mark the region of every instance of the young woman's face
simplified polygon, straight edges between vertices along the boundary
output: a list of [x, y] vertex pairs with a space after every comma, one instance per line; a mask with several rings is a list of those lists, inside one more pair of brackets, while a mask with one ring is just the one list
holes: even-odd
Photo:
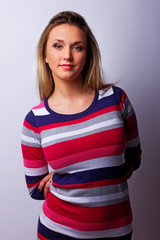
[[58, 81], [71, 81], [75, 80], [80, 79], [82, 80], [82, 76], [81, 73], [85, 63], [86, 59], [87, 51], [87, 47], [86, 36], [84, 32], [79, 28], [75, 26], [67, 24], [63, 24], [56, 26], [50, 31], [46, 47], [46, 59], [45, 59], [49, 66], [52, 72], [52, 73], [55, 83]]

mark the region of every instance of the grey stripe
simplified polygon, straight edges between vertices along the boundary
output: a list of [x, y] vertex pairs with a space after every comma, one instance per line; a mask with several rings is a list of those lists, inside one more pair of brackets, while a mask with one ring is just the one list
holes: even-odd
[[33, 143], [28, 142], [21, 140], [21, 143], [26, 146], [37, 147], [41, 147], [39, 144]]
[[[117, 123], [110, 124], [109, 126], [101, 127], [103, 128], [98, 128], [94, 130], [87, 131], [81, 134], [76, 134], [72, 136], [66, 137], [64, 137], [48, 141], [45, 143], [41, 145], [44, 147], [49, 146], [54, 144], [70, 140], [78, 138], [87, 136], [97, 133], [105, 131], [112, 129], [115, 129], [123, 126], [123, 123], [121, 122]], [[55, 134], [54, 132], [53, 137]], [[74, 131], [73, 129], [72, 131]]]
[[124, 191], [128, 189], [128, 187], [127, 182], [122, 182], [124, 183], [113, 185], [97, 187], [88, 189], [64, 189], [56, 187], [55, 187], [51, 185], [51, 190], [53, 193], [55, 192], [59, 194], [64, 196], [75, 197], [87, 197], [100, 196], [112, 194], [119, 193]]
[[40, 141], [40, 137], [38, 133], [36, 133], [33, 131], [29, 129], [24, 126], [23, 126], [22, 130], [22, 134], [26, 136], [31, 137], [39, 141]]
[[128, 118], [134, 113], [134, 111], [132, 105], [129, 100], [127, 96], [127, 98], [126, 98], [123, 106], [122, 115], [123, 115], [123, 119]]
[[[24, 126], [23, 125], [22, 132], [22, 137], [23, 139], [23, 135], [27, 137], [31, 138], [35, 140], [35, 143], [31, 142], [28, 140], [28, 141], [21, 139], [22, 144], [26, 145], [27, 146], [37, 147], [41, 147], [40, 142], [41, 142], [40, 135], [29, 129]], [[40, 143], [36, 143], [36, 141], [38, 142]]]
[[118, 198], [113, 200], [110, 200], [102, 202], [93, 202], [85, 203], [77, 204], [84, 207], [97, 207], [108, 206], [124, 202], [127, 200], [128, 200], [129, 196], [128, 193], [126, 196], [122, 198]]
[[115, 112], [110, 112], [93, 118], [84, 122], [79, 123], [71, 125], [64, 126], [42, 131], [41, 134], [42, 138], [48, 137], [49, 136], [58, 134], [72, 131], [79, 130], [84, 128], [89, 127], [92, 125], [109, 120], [111, 120], [115, 118], [121, 119], [121, 113], [118, 111], [113, 111]]
[[115, 156], [103, 157], [99, 158], [91, 159], [84, 161], [72, 164], [63, 168], [53, 170], [57, 173], [61, 173], [62, 174], [67, 173], [71, 173], [83, 171], [92, 169], [96, 169], [106, 167], [118, 166], [124, 163], [124, 154], [122, 154], [120, 155]]

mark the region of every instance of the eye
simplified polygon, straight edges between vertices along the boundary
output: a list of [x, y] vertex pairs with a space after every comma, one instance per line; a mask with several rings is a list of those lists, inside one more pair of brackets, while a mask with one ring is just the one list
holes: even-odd
[[74, 46], [73, 49], [79, 51], [81, 51], [83, 49], [82, 46]]
[[62, 47], [62, 45], [58, 44], [54, 44], [54, 48], [59, 49], [63, 48]]

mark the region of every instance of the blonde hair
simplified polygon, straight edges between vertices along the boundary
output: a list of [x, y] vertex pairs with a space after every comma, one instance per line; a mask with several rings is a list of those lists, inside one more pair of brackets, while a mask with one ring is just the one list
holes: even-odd
[[74, 12], [70, 11], [63, 11], [54, 16], [49, 22], [42, 34], [39, 41], [37, 49], [37, 72], [39, 91], [40, 99], [43, 100], [51, 95], [54, 91], [54, 81], [51, 70], [45, 60], [46, 56], [46, 46], [48, 38], [50, 32], [53, 27], [62, 24], [68, 24], [76, 26], [84, 31], [86, 35], [87, 41], [87, 55], [86, 62], [82, 71], [84, 82], [84, 86], [89, 90], [98, 90], [110, 85], [103, 83], [102, 79], [101, 62], [101, 58], [99, 48], [96, 40], [91, 30], [85, 20], [82, 16]]

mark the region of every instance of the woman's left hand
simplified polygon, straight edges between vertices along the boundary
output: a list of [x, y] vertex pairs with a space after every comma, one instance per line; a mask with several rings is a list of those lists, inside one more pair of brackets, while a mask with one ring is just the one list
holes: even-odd
[[51, 183], [54, 172], [50, 172], [49, 174], [42, 179], [38, 187], [38, 190], [41, 191], [42, 191], [42, 190], [44, 186], [44, 197], [46, 198], [49, 192], [50, 188], [50, 183]]
[[131, 162], [127, 162], [127, 169], [126, 178], [128, 179], [132, 176], [134, 169], [133, 163]]

